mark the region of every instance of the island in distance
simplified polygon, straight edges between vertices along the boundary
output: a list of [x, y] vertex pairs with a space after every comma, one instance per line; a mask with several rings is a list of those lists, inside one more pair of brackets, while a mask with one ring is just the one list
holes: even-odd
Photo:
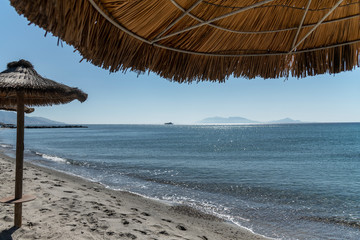
[[251, 123], [258, 124], [279, 124], [298, 123], [304, 123], [300, 121], [298, 120], [294, 120], [290, 118], [285, 118], [283, 119], [266, 122], [264, 122], [256, 121], [241, 117], [230, 117], [226, 118], [222, 117], [209, 117], [211, 118], [206, 118], [196, 123], [209, 124], [253, 124]]

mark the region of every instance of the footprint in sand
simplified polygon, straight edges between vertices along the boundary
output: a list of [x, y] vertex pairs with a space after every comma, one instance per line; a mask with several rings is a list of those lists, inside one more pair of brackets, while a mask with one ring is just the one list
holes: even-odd
[[129, 221], [128, 221], [124, 219], [121, 221], [123, 225], [128, 226], [129, 225]]
[[87, 221], [91, 224], [97, 223], [98, 222], [98, 218], [94, 217], [95, 216], [91, 216], [87, 218]]
[[95, 232], [99, 232], [97, 229], [97, 227], [93, 228], [90, 228], [91, 231]]
[[34, 227], [34, 226], [38, 225], [38, 223], [28, 222], [25, 224], [30, 228]]
[[70, 223], [69, 224], [65, 224], [65, 226], [76, 227], [77, 225], [78, 224]]
[[13, 222], [13, 218], [12, 218], [8, 216], [4, 216], [3, 219], [5, 222]]
[[102, 209], [98, 206], [93, 206], [93, 209], [99, 210]]
[[60, 183], [65, 183], [65, 181], [57, 179], [54, 179], [52, 180]]
[[70, 191], [65, 190], [65, 191], [62, 192], [66, 193], [76, 193], [74, 191]]
[[101, 203], [99, 203], [95, 201], [85, 201], [92, 204], [93, 205], [95, 205], [99, 207], [99, 206], [104, 207], [105, 205]]
[[161, 220], [166, 222], [171, 223], [173, 221], [166, 219], [161, 219]]
[[137, 219], [132, 219], [132, 221], [135, 221], [133, 222], [141, 224], [143, 223], [139, 220]]
[[158, 233], [164, 235], [166, 236], [169, 236], [169, 232], [168, 234], [165, 230]]
[[140, 230], [136, 229], [133, 229], [134, 231], [139, 232], [144, 235], [147, 235], [147, 232], [145, 231]]
[[176, 228], [182, 231], [186, 231], [188, 229], [184, 228], [186, 227], [181, 224], [180, 224], [176, 226]]
[[52, 210], [45, 208], [41, 208], [39, 211], [42, 213], [49, 212], [53, 211]]
[[111, 217], [116, 217], [116, 212], [112, 210], [106, 214], [108, 215], [106, 216]]
[[102, 221], [98, 223], [100, 224], [98, 225], [100, 229], [106, 230], [110, 227], [108, 223], [106, 221]]
[[127, 233], [121, 233], [118, 235], [122, 238], [120, 239], [124, 239], [124, 237], [128, 238], [129, 239], [134, 239], [132, 240], [137, 239], [137, 236], [133, 235], [135, 234]]

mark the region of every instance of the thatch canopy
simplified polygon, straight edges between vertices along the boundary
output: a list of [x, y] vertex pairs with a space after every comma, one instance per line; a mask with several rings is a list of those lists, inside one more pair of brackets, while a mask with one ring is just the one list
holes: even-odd
[[326, 73], [337, 73], [341, 71], [350, 70], [359, 65], [360, 35], [360, 0], [242, 0], [68, 0], [26, 0], [10, 0], [12, 5], [31, 22], [54, 34], [77, 49], [85, 59], [98, 66], [114, 71], [130, 69], [139, 72], [152, 71], [168, 79], [180, 82], [203, 81], [223, 81], [230, 76], [250, 78], [259, 77], [266, 78], [289, 77], [303, 77]]
[[67, 103], [77, 99], [81, 102], [85, 101], [88, 95], [76, 88], [72, 88], [43, 77], [38, 74], [31, 63], [21, 59], [20, 61], [8, 63], [6, 70], [0, 73], [0, 101], [1, 105], [9, 106], [13, 106], [17, 104], [17, 92], [24, 92], [24, 104], [32, 106], [50, 105]]
[[[15, 106], [0, 106], [0, 110], [11, 111], [17, 111], [17, 107]], [[24, 112], [29, 114], [30, 113], [34, 112], [34, 108], [31, 108], [24, 106]]]

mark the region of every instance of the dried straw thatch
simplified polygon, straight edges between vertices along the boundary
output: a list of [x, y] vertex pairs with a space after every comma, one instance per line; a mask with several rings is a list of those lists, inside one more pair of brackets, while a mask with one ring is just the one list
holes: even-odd
[[7, 70], [0, 73], [0, 101], [1, 105], [9, 106], [15, 106], [17, 103], [17, 92], [24, 92], [24, 102], [26, 105], [35, 106], [45, 105], [62, 104], [70, 102], [76, 99], [84, 103], [88, 95], [76, 88], [72, 88], [48, 79], [41, 77], [35, 70], [30, 62], [23, 60], [12, 62], [7, 65]]
[[124, 71], [128, 69], [140, 72], [150, 70], [168, 79], [180, 82], [203, 81], [223, 81], [230, 76], [252, 78], [257, 77], [272, 78], [293, 76], [297, 77], [350, 70], [359, 65], [360, 35], [360, 4], [359, 0], [234, 0], [65, 0], [26, 0], [10, 0], [12, 5], [31, 22], [36, 24], [73, 46], [82, 54], [85, 59], [112, 72], [120, 70]]
[[[0, 106], [0, 110], [11, 111], [17, 111], [17, 107], [15, 106]], [[34, 108], [31, 108], [24, 106], [24, 112], [29, 114], [30, 113], [34, 112]]]

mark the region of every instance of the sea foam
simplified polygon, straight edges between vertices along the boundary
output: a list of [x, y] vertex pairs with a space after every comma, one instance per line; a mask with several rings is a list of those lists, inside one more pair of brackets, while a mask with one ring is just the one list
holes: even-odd
[[56, 156], [53, 156], [37, 152], [36, 153], [36, 154], [42, 157], [42, 158], [56, 162], [63, 163], [68, 163], [67, 159]]

